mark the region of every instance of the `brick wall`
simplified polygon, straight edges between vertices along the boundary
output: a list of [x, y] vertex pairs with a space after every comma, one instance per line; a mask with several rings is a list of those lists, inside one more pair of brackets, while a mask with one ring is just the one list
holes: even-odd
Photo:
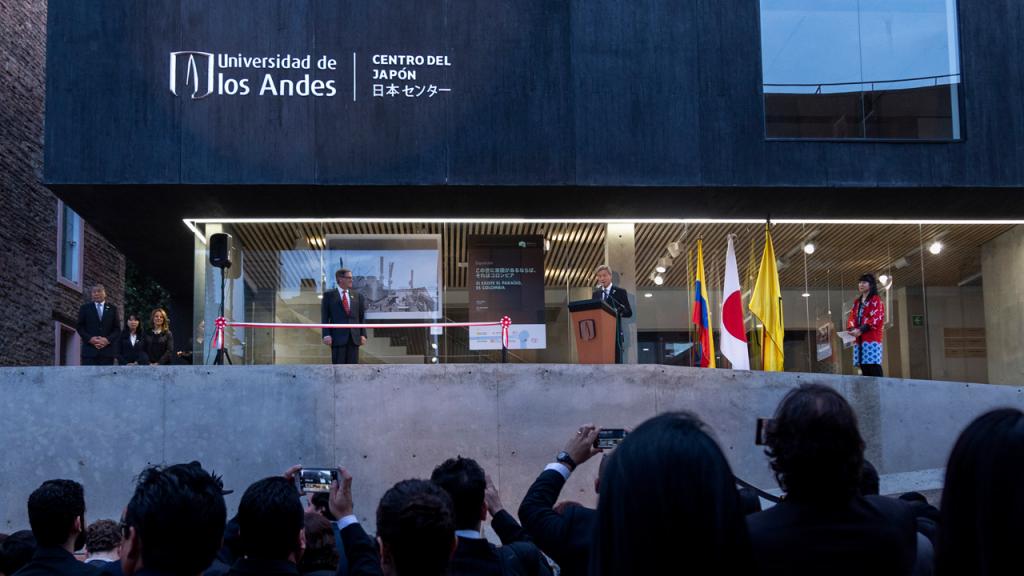
[[[39, 0], [9, 0], [0, 3], [0, 312], [0, 365], [48, 365], [54, 362], [54, 319], [74, 324], [78, 307], [89, 296], [58, 283], [56, 273], [57, 241], [57, 198], [41, 184], [45, 76], [46, 2]], [[124, 257], [104, 238], [86, 225], [84, 253], [83, 286], [102, 282], [107, 288], [109, 301], [120, 306], [124, 291]]]

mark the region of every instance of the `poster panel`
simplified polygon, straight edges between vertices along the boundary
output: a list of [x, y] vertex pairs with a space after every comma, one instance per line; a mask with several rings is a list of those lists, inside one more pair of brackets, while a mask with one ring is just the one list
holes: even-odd
[[[471, 322], [494, 321], [506, 315], [513, 321], [509, 334], [509, 349], [546, 349], [546, 334], [544, 318], [544, 237], [539, 235], [468, 235], [467, 242], [469, 304], [469, 318]], [[470, 350], [488, 350], [501, 349], [501, 327], [472, 327], [470, 331]]]

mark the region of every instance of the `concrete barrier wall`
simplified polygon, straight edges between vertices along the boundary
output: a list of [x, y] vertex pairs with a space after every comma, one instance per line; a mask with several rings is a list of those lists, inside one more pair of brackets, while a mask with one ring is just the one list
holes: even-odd
[[[821, 382], [837, 388], [858, 411], [869, 457], [883, 474], [943, 467], [956, 436], [971, 419], [988, 409], [1006, 405], [1024, 408], [1024, 388], [943, 382], [645, 366], [520, 365], [354, 366], [4, 368], [0, 377], [0, 532], [28, 527], [25, 504], [28, 494], [45, 479], [61, 477], [79, 480], [85, 485], [89, 519], [118, 518], [132, 492], [134, 476], [148, 463], [172, 463], [196, 459], [223, 476], [226, 487], [236, 490], [227, 500], [233, 510], [248, 484], [298, 463], [311, 466], [344, 465], [353, 473], [356, 512], [372, 530], [378, 499], [396, 480], [426, 476], [445, 458], [460, 455], [476, 458], [496, 480], [507, 508], [514, 512], [530, 483], [580, 425], [589, 422], [608, 427], [633, 427], [658, 412], [692, 410], [712, 426], [737, 475], [766, 488], [776, 487], [762, 450], [753, 443], [756, 417], [770, 416], [783, 393], [802, 382]], [[561, 497], [593, 505], [596, 462], [585, 464], [571, 479]]]

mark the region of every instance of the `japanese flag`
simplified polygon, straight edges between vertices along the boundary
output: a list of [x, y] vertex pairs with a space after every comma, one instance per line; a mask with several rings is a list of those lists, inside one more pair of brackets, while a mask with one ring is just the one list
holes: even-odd
[[750, 370], [746, 333], [744, 323], [744, 312], [732, 235], [729, 235], [724, 282], [722, 313], [720, 315], [720, 351], [730, 362], [734, 370]]

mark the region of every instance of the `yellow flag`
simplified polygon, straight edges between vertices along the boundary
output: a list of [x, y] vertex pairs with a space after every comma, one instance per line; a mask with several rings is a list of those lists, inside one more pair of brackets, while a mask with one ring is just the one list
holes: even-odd
[[784, 359], [783, 343], [784, 331], [782, 296], [775, 255], [768, 225], [765, 227], [765, 246], [755, 287], [750, 300], [749, 309], [763, 326], [761, 330], [762, 364], [764, 371], [783, 371]]

